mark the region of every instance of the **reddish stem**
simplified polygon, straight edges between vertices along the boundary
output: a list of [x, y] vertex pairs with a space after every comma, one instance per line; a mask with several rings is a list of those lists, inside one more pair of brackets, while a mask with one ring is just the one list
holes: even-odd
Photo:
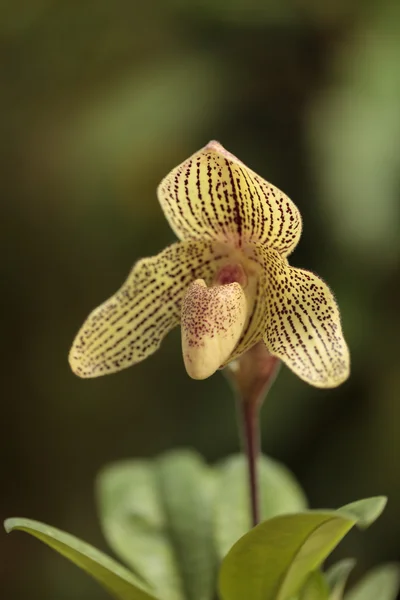
[[242, 414], [242, 431], [244, 447], [247, 461], [249, 486], [251, 507], [252, 526], [256, 526], [260, 520], [260, 505], [259, 490], [258, 467], [258, 460], [260, 453], [260, 437], [259, 414], [259, 407], [256, 403], [244, 402], [240, 399], [239, 404], [239, 408]]
[[242, 440], [247, 461], [252, 523], [254, 527], [261, 521], [258, 472], [258, 460], [260, 453], [260, 409], [269, 389], [275, 378], [280, 363], [278, 359], [270, 354], [261, 341], [234, 362], [227, 366], [226, 373], [236, 389], [238, 400], [238, 414]]

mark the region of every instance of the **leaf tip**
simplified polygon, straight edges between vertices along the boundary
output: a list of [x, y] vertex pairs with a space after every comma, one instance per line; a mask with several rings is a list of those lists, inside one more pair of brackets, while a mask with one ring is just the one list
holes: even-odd
[[344, 506], [339, 510], [342, 514], [351, 518], [355, 519], [357, 525], [360, 529], [364, 529], [368, 527], [376, 520], [380, 517], [386, 506], [388, 499], [386, 496], [376, 496], [351, 503]]
[[9, 518], [5, 520], [3, 524], [5, 529], [6, 533], [10, 533], [16, 526], [17, 519], [15, 518]]

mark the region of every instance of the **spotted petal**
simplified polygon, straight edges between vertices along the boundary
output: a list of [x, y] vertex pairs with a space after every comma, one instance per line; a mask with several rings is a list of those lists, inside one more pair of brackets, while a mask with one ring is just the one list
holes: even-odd
[[170, 172], [159, 185], [158, 196], [164, 212], [173, 230], [180, 239], [199, 239], [218, 240], [239, 247], [250, 243], [261, 244], [274, 249], [286, 256], [295, 248], [301, 233], [301, 219], [299, 211], [290, 199], [277, 188], [263, 179], [247, 167], [238, 159], [227, 151], [217, 142], [211, 142]]
[[296, 374], [311, 385], [323, 388], [335, 387], [344, 381], [349, 375], [350, 362], [348, 349], [342, 333], [339, 311], [333, 296], [327, 285], [318, 277], [310, 272], [289, 266], [276, 251], [259, 249], [260, 261], [262, 254], [267, 275], [266, 302], [267, 324], [264, 339], [266, 346], [271, 353], [279, 358]]
[[202, 279], [210, 285], [219, 266], [226, 259], [223, 248], [216, 254], [211, 243], [193, 240], [174, 244], [156, 256], [140, 260], [134, 267], [126, 281], [117, 293], [91, 313], [76, 337], [70, 352], [69, 360], [73, 371], [81, 377], [94, 377], [118, 371], [141, 361], [156, 351], [165, 335], [180, 322], [181, 304], [185, 293], [190, 283], [195, 279]]
[[196, 280], [189, 287], [182, 303], [182, 317], [181, 324], [183, 357], [187, 372], [193, 379], [204, 379], [210, 376], [223, 364], [228, 360], [240, 337], [247, 318], [247, 304], [245, 294], [240, 284], [236, 282], [225, 285], [218, 285], [208, 288], [203, 280]]

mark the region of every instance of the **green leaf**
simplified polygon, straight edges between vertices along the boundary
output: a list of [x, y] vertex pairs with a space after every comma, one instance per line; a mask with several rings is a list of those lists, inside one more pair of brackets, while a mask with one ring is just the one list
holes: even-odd
[[214, 512], [215, 478], [211, 470], [197, 454], [187, 451], [175, 451], [163, 456], [156, 464], [161, 495], [172, 541], [181, 571], [187, 600], [210, 600], [214, 597], [217, 577], [217, 558], [214, 546], [213, 528]]
[[153, 462], [147, 461], [129, 460], [113, 464], [103, 469], [98, 478], [97, 485], [97, 496], [101, 523], [104, 534], [110, 546], [119, 558], [123, 560], [137, 574], [149, 581], [158, 593], [172, 600], [184, 600], [184, 593], [177, 560], [169, 539], [168, 525], [161, 500]]
[[387, 498], [383, 496], [378, 496], [365, 499], [348, 504], [338, 509], [339, 513], [356, 519], [357, 525], [360, 529], [364, 529], [370, 526], [382, 513], [387, 503]]
[[350, 573], [354, 567], [356, 562], [354, 559], [343, 559], [329, 568], [325, 574], [325, 577], [330, 589], [329, 600], [342, 600], [346, 584]]
[[48, 525], [32, 520], [21, 518], [12, 518], [5, 521], [5, 528], [8, 533], [14, 530], [22, 530], [34, 536], [55, 550], [92, 576], [96, 580], [118, 600], [154, 600], [158, 598], [146, 585], [121, 565], [98, 550], [73, 536]]
[[169, 453], [154, 461], [127, 461], [110, 466], [101, 473], [98, 482], [98, 497], [103, 531], [111, 547], [134, 571], [151, 582], [156, 591], [171, 600], [210, 600], [213, 596], [216, 583], [217, 561], [213, 544], [213, 517], [214, 475], [197, 454], [189, 451], [178, 451]]
[[286, 600], [298, 592], [311, 571], [317, 569], [348, 531], [359, 521], [362, 527], [368, 526], [382, 512], [385, 502], [384, 498], [371, 498], [348, 505], [338, 511], [311, 511], [293, 515], [278, 516], [260, 524], [241, 538], [233, 547], [224, 560], [220, 571], [219, 586], [223, 600], [240, 600], [245, 597], [251, 600]]
[[312, 572], [309, 576], [299, 595], [298, 600], [329, 600], [329, 588], [325, 579], [322, 573], [318, 570]]
[[400, 585], [400, 565], [395, 563], [379, 566], [370, 572], [345, 596], [345, 600], [396, 600]]
[[[218, 555], [222, 559], [237, 540], [251, 528], [246, 460], [243, 455], [235, 455], [223, 461], [218, 468], [218, 475], [215, 510], [215, 532]], [[297, 481], [287, 468], [280, 463], [265, 456], [260, 456], [259, 466], [261, 517], [265, 520], [281, 514], [299, 512], [306, 508], [307, 502], [304, 494]]]
[[245, 597], [249, 600], [285, 600], [297, 593], [311, 571], [316, 570], [354, 524], [355, 520], [339, 515], [334, 512], [310, 512], [275, 517], [257, 526], [239, 540], [230, 551], [224, 560], [220, 571], [219, 588], [223, 600], [241, 600]]

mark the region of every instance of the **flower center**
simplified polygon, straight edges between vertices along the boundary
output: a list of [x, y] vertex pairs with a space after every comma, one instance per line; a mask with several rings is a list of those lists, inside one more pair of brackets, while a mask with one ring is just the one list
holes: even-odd
[[233, 283], [239, 283], [243, 289], [247, 286], [248, 280], [247, 275], [243, 267], [240, 263], [231, 263], [223, 266], [217, 273], [214, 280], [213, 285], [225, 285]]

